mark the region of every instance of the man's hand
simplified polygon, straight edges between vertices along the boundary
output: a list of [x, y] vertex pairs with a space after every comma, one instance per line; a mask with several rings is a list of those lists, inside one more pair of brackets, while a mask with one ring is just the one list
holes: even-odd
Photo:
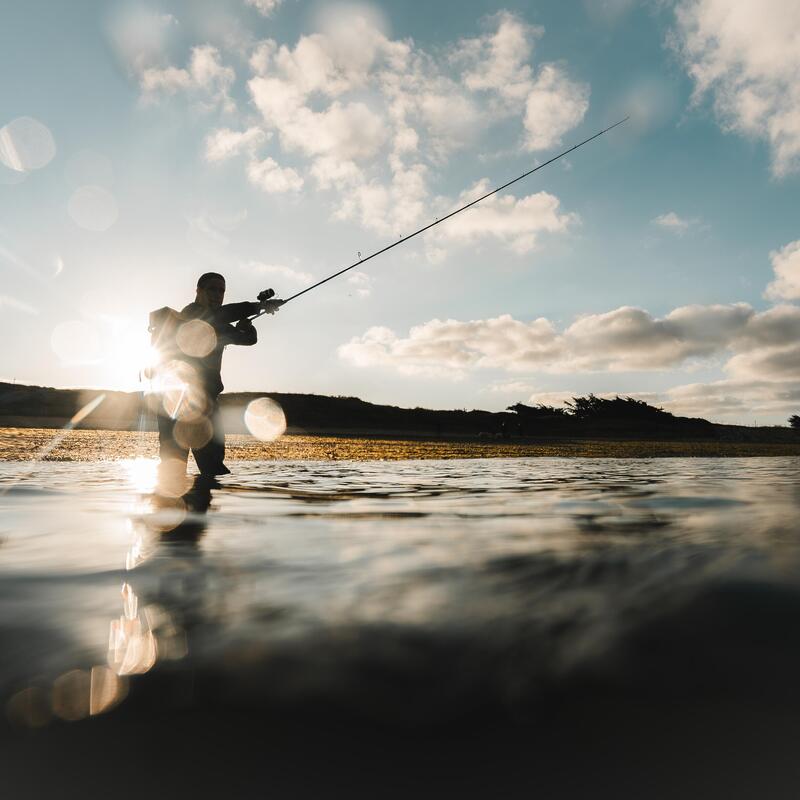
[[283, 304], [283, 301], [278, 299], [272, 300], [262, 301], [261, 306], [264, 313], [272, 315], [276, 313]]

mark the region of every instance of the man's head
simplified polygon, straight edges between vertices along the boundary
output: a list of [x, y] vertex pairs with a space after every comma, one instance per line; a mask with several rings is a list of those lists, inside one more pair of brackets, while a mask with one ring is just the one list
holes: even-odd
[[197, 282], [195, 302], [203, 307], [213, 309], [219, 308], [222, 304], [224, 298], [226, 286], [224, 277], [220, 273], [209, 272], [201, 275]]

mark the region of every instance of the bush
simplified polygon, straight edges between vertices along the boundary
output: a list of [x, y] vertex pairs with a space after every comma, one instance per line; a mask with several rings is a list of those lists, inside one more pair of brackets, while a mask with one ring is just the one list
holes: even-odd
[[800, 416], [796, 415], [792, 415], [788, 420], [790, 427], [797, 430], [800, 429]]

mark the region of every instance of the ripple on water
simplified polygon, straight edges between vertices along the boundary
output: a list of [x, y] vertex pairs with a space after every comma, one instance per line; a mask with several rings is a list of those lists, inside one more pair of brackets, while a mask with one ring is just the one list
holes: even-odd
[[[234, 476], [206, 492], [201, 487], [161, 505], [152, 490], [152, 463], [108, 461], [30, 464], [0, 462], [0, 628], [7, 644], [0, 667], [0, 688], [6, 698], [35, 684], [50, 693], [64, 674], [98, 675], [99, 686], [117, 686], [102, 669], [148, 687], [150, 671], [189, 681], [199, 673], [213, 675], [224, 694], [254, 703], [297, 702], [312, 694], [382, 714], [449, 713], [467, 703], [507, 703], [509, 697], [533, 698], [547, 686], [624, 656], [650, 622], [681, 610], [734, 580], [798, 593], [800, 557], [794, 531], [800, 499], [797, 458], [725, 461], [672, 459], [631, 462], [608, 459], [537, 459], [391, 462], [271, 461], [235, 463]], [[409, 706], [403, 690], [383, 692], [393, 681], [425, 697], [427, 704]], [[92, 686], [73, 675], [58, 686]], [[435, 689], [447, 677], [448, 692]]]

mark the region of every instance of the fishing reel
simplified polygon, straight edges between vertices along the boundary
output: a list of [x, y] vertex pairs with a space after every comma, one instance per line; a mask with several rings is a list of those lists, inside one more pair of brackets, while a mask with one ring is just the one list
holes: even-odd
[[258, 301], [263, 304], [264, 303], [273, 297], [274, 297], [275, 293], [273, 289], [266, 289], [259, 293], [257, 296]]

